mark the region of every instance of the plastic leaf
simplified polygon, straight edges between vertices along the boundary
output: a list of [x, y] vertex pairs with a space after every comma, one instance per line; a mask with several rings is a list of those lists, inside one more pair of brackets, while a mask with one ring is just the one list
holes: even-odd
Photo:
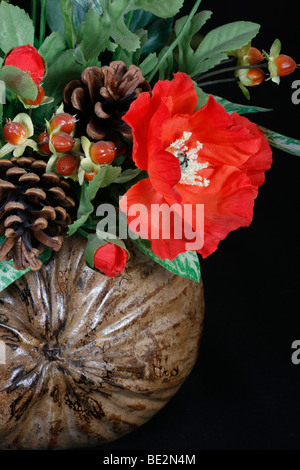
[[156, 255], [152, 252], [150, 241], [139, 238], [137, 239], [133, 239], [132, 242], [146, 255], [164, 267], [168, 270], [178, 275], [195, 281], [200, 283], [201, 275], [199, 259], [197, 253], [193, 251], [189, 251], [184, 253], [179, 254], [174, 260], [161, 259]]

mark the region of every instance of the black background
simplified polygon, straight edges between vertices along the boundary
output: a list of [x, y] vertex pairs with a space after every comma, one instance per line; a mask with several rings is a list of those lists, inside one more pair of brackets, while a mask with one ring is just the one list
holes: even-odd
[[[300, 161], [298, 157], [273, 149], [274, 162], [256, 201], [252, 226], [232, 232], [221, 244], [217, 252], [201, 262], [202, 274], [205, 290], [206, 311], [204, 333], [198, 360], [190, 376], [166, 407], [140, 429], [110, 445], [100, 448], [106, 455], [108, 450], [120, 456], [123, 451], [140, 449], [159, 452], [163, 450], [300, 450], [300, 365], [294, 365], [291, 360], [293, 340], [300, 339], [299, 285], [299, 193]], [[200, 9], [213, 10], [213, 15], [203, 31], [237, 20], [249, 20], [261, 24], [260, 33], [251, 44], [268, 51], [275, 37], [282, 41], [282, 52], [300, 62], [299, 37], [299, 22], [297, 3], [288, 0], [282, 3], [257, 0], [250, 2], [228, 0], [224, 2], [203, 0]], [[251, 89], [251, 104], [272, 108], [273, 112], [247, 115], [252, 121], [283, 134], [300, 139], [300, 105], [294, 105], [291, 100], [293, 80], [300, 80], [300, 69], [282, 80], [280, 86], [270, 81]], [[235, 84], [227, 84], [208, 88], [207, 91], [243, 104], [248, 103]], [[186, 11], [195, 3], [185, 1]]]
[[[197, 362], [190, 376], [166, 407], [141, 428], [112, 444], [96, 449], [98, 457], [112, 453], [119, 455], [140, 450], [152, 452], [183, 450], [300, 450], [300, 407], [299, 403], [300, 381], [300, 367], [291, 363], [292, 342], [300, 338], [299, 289], [299, 196], [300, 158], [273, 149], [274, 162], [256, 201], [252, 226], [232, 232], [221, 244], [217, 252], [201, 262], [202, 274], [205, 291], [206, 311], [204, 333]], [[261, 32], [252, 44], [268, 51], [274, 39], [279, 38], [282, 43], [282, 51], [300, 62], [298, 9], [294, 1], [279, 2], [256, 0], [250, 2], [229, 0], [222, 2], [203, 0], [200, 8], [214, 11], [203, 32], [234, 20], [250, 20], [261, 24]], [[251, 120], [268, 128], [295, 138], [300, 138], [299, 127], [300, 107], [291, 102], [293, 80], [300, 80], [300, 73], [298, 69], [293, 75], [283, 78], [280, 86], [269, 81], [251, 90], [251, 104], [272, 108], [273, 112], [248, 115]], [[243, 104], [248, 103], [235, 84], [225, 84], [205, 90]], [[195, 3], [187, 1], [182, 12], [187, 11]]]

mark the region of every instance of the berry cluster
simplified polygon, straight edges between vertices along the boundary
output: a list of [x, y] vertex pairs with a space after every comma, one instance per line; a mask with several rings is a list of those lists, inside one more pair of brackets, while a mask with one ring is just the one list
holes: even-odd
[[[36, 137], [35, 150], [48, 159], [48, 171], [56, 171], [60, 176], [76, 178], [81, 184], [84, 180], [91, 181], [102, 165], [109, 165], [114, 161], [115, 157], [125, 154], [127, 147], [125, 143], [116, 145], [114, 142], [101, 140], [96, 142], [91, 142], [85, 137], [80, 139], [75, 137], [76, 124], [77, 120], [76, 117], [59, 109], [49, 122], [46, 121], [46, 128]], [[28, 143], [28, 137], [34, 133], [28, 133], [28, 127], [15, 118], [15, 120], [8, 119], [3, 129], [3, 136], [8, 145], [23, 149], [24, 143]], [[6, 154], [12, 149], [8, 146]], [[85, 145], [81, 142], [84, 141]]]
[[[288, 75], [292, 73], [297, 69], [297, 65], [293, 58], [287, 55], [282, 54], [278, 54], [273, 60], [269, 57], [269, 61], [271, 61], [275, 64], [276, 68], [276, 73], [277, 77], [283, 77]], [[246, 75], [250, 81], [246, 86], [256, 86], [260, 84], [265, 80], [266, 76], [265, 72], [261, 68], [250, 68]], [[248, 54], [246, 59], [251, 66], [260, 64], [265, 59], [265, 55], [261, 51], [254, 47], [250, 47]]]

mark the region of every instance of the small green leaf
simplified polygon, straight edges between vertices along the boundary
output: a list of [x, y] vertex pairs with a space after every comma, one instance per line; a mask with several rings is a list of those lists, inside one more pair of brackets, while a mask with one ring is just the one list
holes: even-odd
[[168, 270], [179, 276], [188, 278], [197, 282], [200, 282], [201, 276], [200, 266], [199, 259], [197, 253], [193, 251], [189, 251], [184, 253], [179, 254], [175, 259], [171, 260], [165, 259], [161, 259], [156, 255], [152, 252], [150, 241], [139, 238], [137, 239], [132, 239], [132, 242], [146, 255]]
[[71, 0], [59, 0], [64, 22], [64, 30], [67, 43], [69, 47], [70, 48], [74, 48], [76, 44], [77, 40], [77, 36], [74, 25], [73, 20], [73, 5]]
[[19, 96], [25, 99], [34, 100], [36, 99], [38, 91], [36, 85], [32, 79], [28, 74], [23, 71], [12, 65], [5, 65], [0, 70], [0, 78], [5, 84], [7, 88]]
[[[0, 291], [2, 291], [21, 277], [30, 271], [30, 266], [25, 270], [18, 270], [12, 267], [13, 260], [8, 261], [4, 260], [0, 262]], [[43, 253], [38, 257], [44, 264], [51, 256], [52, 252], [50, 249], [46, 248]]]
[[155, 53], [150, 53], [139, 65], [139, 67], [144, 77], [153, 70], [157, 63], [158, 59], [157, 54]]
[[119, 175], [117, 179], [115, 179], [114, 183], [116, 183], [120, 184], [125, 183], [133, 179], [141, 173], [141, 170], [137, 168], [133, 169], [128, 169], [121, 173], [120, 176]]
[[272, 45], [270, 51], [270, 57], [273, 61], [280, 53], [281, 49], [281, 43], [279, 39], [275, 39], [275, 40]]
[[262, 112], [267, 112], [272, 111], [272, 109], [249, 105], [244, 105], [237, 103], [231, 102], [221, 97], [214, 95], [214, 97], [218, 103], [220, 103], [228, 113], [236, 112], [236, 113], [240, 114], [244, 114]]
[[299, 140], [286, 136], [280, 134], [271, 130], [267, 129], [262, 126], [258, 126], [262, 131], [269, 142], [272, 146], [282, 151], [296, 156], [300, 156], [300, 140]]
[[102, 15], [103, 13], [99, 0], [75, 0], [76, 3], [83, 9], [85, 13], [91, 8], [95, 10], [99, 15]]
[[[178, 13], [182, 6], [185, 0], [163, 0], [165, 1], [159, 0], [118, 0], [118, 3], [123, 3], [126, 7], [126, 12], [138, 9], [141, 10], [152, 13], [157, 16], [161, 18], [169, 18], [174, 16]], [[101, 0], [101, 4], [103, 4], [103, 0]]]
[[252, 22], [242, 21], [238, 21], [226, 24], [212, 30], [206, 35], [200, 44], [195, 54], [195, 60], [201, 62], [211, 58], [215, 55], [228, 51], [238, 49], [245, 45], [256, 36], [260, 28], [260, 25]]
[[8, 53], [12, 49], [16, 47], [29, 44], [34, 45], [34, 27], [32, 21], [29, 16], [25, 11], [14, 5], [11, 5], [3, 1], [0, 4], [0, 48], [4, 53]]

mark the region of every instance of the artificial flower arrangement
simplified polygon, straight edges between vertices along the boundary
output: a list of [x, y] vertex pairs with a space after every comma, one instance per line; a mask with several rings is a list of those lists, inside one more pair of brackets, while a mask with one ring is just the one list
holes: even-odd
[[[61, 248], [64, 240], [77, 232], [87, 238], [85, 254], [87, 265], [111, 277], [125, 270], [129, 254], [126, 238], [149, 257], [172, 272], [196, 281], [200, 280], [199, 258], [210, 256], [229, 232], [251, 224], [255, 199], [272, 163], [271, 145], [299, 156], [300, 142], [258, 126], [242, 115], [267, 109], [230, 102], [224, 98], [207, 94], [204, 88], [223, 72], [232, 72], [232, 79], [249, 100], [251, 88], [269, 80], [279, 85], [281, 78], [295, 71], [297, 64], [292, 58], [281, 53], [281, 42], [276, 38], [268, 52], [258, 50], [253, 42], [261, 26], [244, 20], [217, 27], [203, 36], [201, 30], [213, 12], [205, 10], [198, 12], [201, 0], [196, 1], [189, 15], [176, 19], [184, 0], [160, 1], [136, 0], [42, 1], [33, 3], [31, 17], [23, 10], [4, 1], [0, 5], [0, 48], [2, 52], [0, 74], [3, 103], [0, 107], [1, 127], [0, 170], [1, 212], [0, 281], [1, 291], [29, 270], [36, 271]], [[167, 238], [163, 221], [150, 216], [153, 206], [175, 210]], [[105, 231], [106, 215], [99, 209], [104, 203], [114, 208], [117, 215], [113, 232]], [[177, 228], [186, 224], [200, 244], [191, 250], [191, 237], [175, 235]], [[140, 217], [134, 209], [138, 204], [147, 211]], [[63, 22], [64, 33], [58, 31], [58, 21]], [[198, 204], [204, 208], [202, 213], [195, 211]], [[40, 15], [39, 27], [35, 26], [38, 11]], [[126, 237], [120, 234], [123, 229], [125, 217]], [[180, 210], [189, 207], [190, 213]]]

